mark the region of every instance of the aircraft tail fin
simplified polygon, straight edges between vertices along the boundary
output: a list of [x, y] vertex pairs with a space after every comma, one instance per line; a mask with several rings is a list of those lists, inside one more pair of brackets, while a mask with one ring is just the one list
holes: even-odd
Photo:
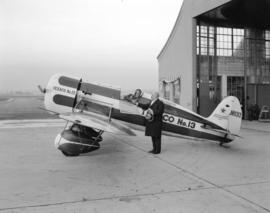
[[242, 116], [242, 112], [240, 103], [238, 99], [239, 98], [237, 98], [233, 96], [229, 96], [225, 98], [224, 98], [214, 111], [207, 119], [212, 122], [218, 125], [227, 130], [231, 133], [237, 135], [241, 127]]

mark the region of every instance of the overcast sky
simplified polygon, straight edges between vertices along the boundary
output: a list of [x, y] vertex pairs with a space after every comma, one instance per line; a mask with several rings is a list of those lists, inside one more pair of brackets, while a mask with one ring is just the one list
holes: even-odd
[[158, 64], [156, 58], [166, 41], [172, 29], [182, 4], [182, 0], [52, 0], [0, 0], [0, 90], [28, 90], [32, 91], [36, 89], [36, 85], [41, 84], [45, 86], [50, 76], [56, 72], [69, 73], [81, 77], [86, 81], [97, 81], [120, 86], [125, 90], [138, 88], [149, 89], [158, 89]]

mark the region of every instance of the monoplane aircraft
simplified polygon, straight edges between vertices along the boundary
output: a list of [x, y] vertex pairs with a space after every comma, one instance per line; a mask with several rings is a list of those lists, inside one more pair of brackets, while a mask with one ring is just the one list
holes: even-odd
[[[56, 147], [66, 156], [77, 156], [82, 153], [90, 152], [100, 148], [100, 143], [104, 132], [134, 136], [136, 135], [129, 124], [134, 124], [144, 126], [146, 122], [151, 122], [153, 116], [150, 110], [144, 110], [138, 107], [138, 103], [146, 104], [151, 102], [151, 95], [143, 92], [139, 89], [133, 93], [125, 96], [121, 95], [121, 90], [117, 87], [105, 84], [90, 82], [92, 83], [85, 82], [81, 79], [70, 75], [62, 74], [55, 74], [50, 79], [45, 89], [40, 88], [44, 95], [44, 100], [45, 110], [55, 114], [60, 118], [66, 120], [67, 123], [63, 131], [56, 136], [55, 143]], [[170, 101], [160, 98], [165, 103], [165, 110], [163, 116], [163, 123], [162, 134], [165, 135], [177, 136], [181, 135], [185, 136], [217, 141], [222, 145], [233, 141], [240, 130], [242, 115], [241, 107], [238, 99], [232, 96], [228, 96], [221, 102], [210, 116], [206, 118]]]

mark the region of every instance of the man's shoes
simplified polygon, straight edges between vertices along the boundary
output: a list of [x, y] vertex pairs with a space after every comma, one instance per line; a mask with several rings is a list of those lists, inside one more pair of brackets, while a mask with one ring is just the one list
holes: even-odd
[[160, 152], [157, 152], [153, 150], [147, 152], [149, 153], [156, 154], [160, 154]]

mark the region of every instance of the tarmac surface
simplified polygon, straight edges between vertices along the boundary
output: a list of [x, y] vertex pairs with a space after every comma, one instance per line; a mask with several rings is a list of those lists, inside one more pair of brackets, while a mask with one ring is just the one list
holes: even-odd
[[244, 121], [241, 132], [242, 137], [229, 144], [227, 148], [221, 147], [216, 142], [197, 140], [192, 140], [167, 137], [162, 137], [162, 152], [159, 156], [147, 153], [151, 148], [150, 138], [144, 136], [144, 132], [136, 131], [139, 136], [135, 137], [118, 136], [104, 133], [104, 140], [101, 144], [101, 149], [78, 157], [64, 157], [53, 145], [54, 138], [63, 128], [64, 122], [57, 120], [6, 120], [0, 122], [0, 213], [5, 212], [103, 212], [180, 212], [189, 213], [208, 212], [229, 213], [270, 212], [270, 124]]

